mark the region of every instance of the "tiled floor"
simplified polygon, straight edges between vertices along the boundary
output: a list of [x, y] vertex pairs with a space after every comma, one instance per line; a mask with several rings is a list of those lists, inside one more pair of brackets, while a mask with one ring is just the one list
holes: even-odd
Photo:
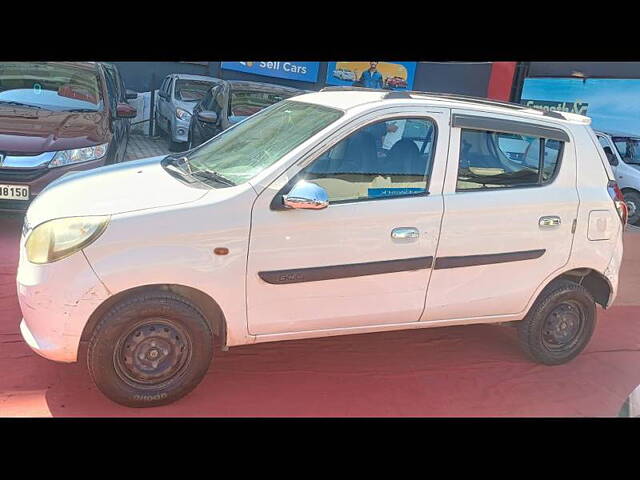
[[150, 137], [145, 135], [133, 134], [129, 138], [129, 142], [127, 146], [126, 156], [126, 160], [132, 160], [161, 155], [165, 155], [169, 153], [167, 138], [155, 137]]

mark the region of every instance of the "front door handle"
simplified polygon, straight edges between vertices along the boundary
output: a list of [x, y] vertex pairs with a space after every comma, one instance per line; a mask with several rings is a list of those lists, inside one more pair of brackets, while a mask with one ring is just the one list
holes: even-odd
[[412, 227], [400, 227], [392, 229], [391, 236], [394, 239], [415, 239], [419, 237], [419, 229]]
[[559, 226], [561, 224], [561, 220], [559, 216], [544, 216], [539, 219], [539, 226], [544, 228], [553, 227]]

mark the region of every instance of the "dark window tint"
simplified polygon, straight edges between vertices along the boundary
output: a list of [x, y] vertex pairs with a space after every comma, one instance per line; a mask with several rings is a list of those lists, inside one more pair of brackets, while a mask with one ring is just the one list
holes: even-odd
[[559, 162], [563, 142], [531, 136], [499, 132], [462, 129], [457, 186], [457, 190], [467, 190], [538, 185], [549, 181], [554, 175]]
[[563, 146], [563, 142], [556, 140], [547, 139], [543, 141], [545, 146], [544, 153], [542, 176], [542, 181], [545, 182], [551, 180], [555, 173], [558, 165]]
[[363, 200], [398, 196], [423, 194], [427, 192], [435, 131], [433, 123], [426, 119], [397, 119], [373, 124], [355, 132], [324, 153], [302, 172], [300, 177], [318, 184], [327, 190], [331, 202]]
[[105, 67], [104, 70], [107, 89], [109, 97], [109, 102], [111, 110], [115, 111], [118, 102], [121, 94], [119, 85], [112, 69]]
[[236, 90], [231, 92], [230, 107], [230, 116], [245, 117], [252, 115], [265, 108], [282, 100], [291, 96], [290, 94], [274, 93], [255, 91], [240, 91]]
[[200, 101], [214, 84], [210, 82], [193, 80], [177, 79], [175, 86], [175, 97], [177, 100], [194, 102]]

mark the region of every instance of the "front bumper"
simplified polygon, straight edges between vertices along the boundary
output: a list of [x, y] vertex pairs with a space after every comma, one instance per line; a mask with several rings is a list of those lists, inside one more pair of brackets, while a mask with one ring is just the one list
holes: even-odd
[[66, 258], [50, 264], [38, 265], [28, 262], [24, 256], [24, 237], [21, 241], [20, 260], [16, 282], [19, 302], [23, 316], [20, 328], [24, 340], [36, 353], [48, 359], [61, 362], [77, 362], [77, 355], [83, 330], [92, 313], [110, 294], [92, 270], [83, 252], [78, 252]]
[[0, 211], [22, 213], [26, 212], [30, 204], [43, 189], [52, 182], [68, 172], [86, 170], [104, 166], [107, 161], [107, 155], [101, 159], [84, 163], [53, 168], [44, 167], [26, 168], [0, 168], [0, 184], [19, 185], [28, 185], [30, 188], [30, 198], [28, 201], [16, 200], [0, 200]]

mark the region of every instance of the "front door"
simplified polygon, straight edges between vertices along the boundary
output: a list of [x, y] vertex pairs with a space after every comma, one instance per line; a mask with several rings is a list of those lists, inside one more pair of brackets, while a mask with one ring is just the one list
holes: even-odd
[[576, 186], [575, 151], [568, 132], [540, 121], [539, 125], [527, 123], [502, 115], [484, 118], [481, 113], [453, 111], [449, 162], [444, 191], [444, 216], [438, 250], [427, 298], [423, 321], [450, 320], [516, 314], [523, 312], [534, 292], [568, 262], [573, 239], [573, 223], [577, 216], [579, 201]]
[[[326, 149], [303, 167], [293, 166], [289, 182], [281, 178], [260, 194], [253, 207], [247, 285], [248, 324], [250, 333], [260, 335], [412, 322], [418, 321], [422, 313], [443, 212], [442, 183], [444, 176], [449, 127], [449, 112], [445, 109], [420, 110], [413, 106], [411, 112], [388, 110], [386, 115], [372, 120], [362, 119], [339, 132]], [[285, 192], [300, 179], [305, 179], [326, 189], [331, 204], [324, 210], [280, 209], [270, 207], [279, 188]]]

